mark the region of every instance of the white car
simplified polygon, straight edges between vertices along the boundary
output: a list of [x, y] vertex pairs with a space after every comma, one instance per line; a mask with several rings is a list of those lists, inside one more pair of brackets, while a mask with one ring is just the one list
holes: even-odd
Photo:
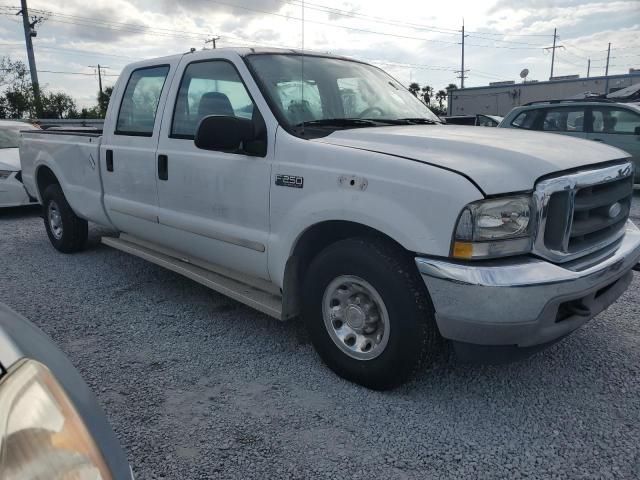
[[443, 125], [423, 103], [380, 69], [355, 60], [327, 55], [309, 55], [289, 50], [217, 49], [147, 60], [126, 67], [115, 85], [102, 130], [26, 132], [20, 150], [26, 188], [43, 203], [45, 228], [53, 246], [65, 254], [82, 249], [87, 237], [87, 220], [121, 231], [120, 238], [104, 237], [102, 242], [184, 275], [283, 321], [301, 316], [321, 357], [337, 374], [372, 388], [388, 388], [401, 382], [425, 359], [435, 358], [444, 338], [453, 342], [459, 352], [501, 356], [510, 351], [520, 354], [560, 339], [603, 311], [626, 290], [640, 255], [640, 232], [629, 220], [633, 166], [627, 153], [603, 144], [533, 132]]
[[37, 204], [37, 200], [29, 196], [22, 183], [19, 153], [20, 130], [36, 130], [36, 127], [26, 123], [17, 121], [8, 121], [0, 120], [0, 207], [12, 207], [33, 204]]

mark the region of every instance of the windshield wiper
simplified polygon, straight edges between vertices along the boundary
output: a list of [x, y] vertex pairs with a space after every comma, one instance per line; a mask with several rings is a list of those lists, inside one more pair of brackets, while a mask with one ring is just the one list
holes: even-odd
[[363, 127], [376, 126], [380, 124], [377, 120], [370, 119], [348, 118], [332, 118], [328, 119], [324, 119], [312, 120], [299, 123], [293, 126], [300, 128], [301, 127], [320, 127], [324, 126], [331, 127]]
[[423, 118], [417, 117], [419, 118], [409, 118], [391, 119], [379, 118], [369, 120], [375, 121], [379, 123], [394, 125], [419, 125], [417, 124], [430, 125], [438, 124], [442, 123], [431, 119]]

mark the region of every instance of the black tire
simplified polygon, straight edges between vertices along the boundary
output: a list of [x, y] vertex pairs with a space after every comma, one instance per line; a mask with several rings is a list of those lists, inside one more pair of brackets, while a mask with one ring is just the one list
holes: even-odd
[[[350, 238], [330, 245], [313, 259], [305, 276], [303, 287], [303, 316], [312, 342], [325, 364], [341, 377], [372, 389], [383, 390], [395, 387], [407, 380], [425, 361], [432, 361], [442, 354], [444, 342], [438, 332], [431, 300], [411, 256], [391, 242], [380, 238]], [[364, 280], [374, 288], [381, 298], [388, 313], [389, 329], [387, 344], [375, 358], [365, 360], [353, 358], [343, 351], [333, 339], [323, 319], [323, 298], [326, 290], [335, 279], [344, 275], [354, 276]]]
[[[53, 246], [59, 251], [63, 253], [72, 253], [82, 250], [86, 242], [88, 235], [88, 222], [75, 214], [68, 203], [59, 184], [52, 184], [47, 187], [42, 196], [44, 221], [47, 234]], [[53, 207], [59, 214], [59, 223], [62, 229], [56, 229], [55, 234], [50, 217], [50, 211]]]

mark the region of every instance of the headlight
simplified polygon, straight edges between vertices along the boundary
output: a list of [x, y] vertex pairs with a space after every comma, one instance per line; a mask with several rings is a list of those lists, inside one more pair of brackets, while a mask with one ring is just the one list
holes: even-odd
[[26, 360], [10, 370], [0, 381], [0, 470], [0, 479], [26, 479], [45, 478], [89, 480], [111, 480], [112, 476], [100, 452], [71, 401], [51, 373], [44, 365], [32, 360]]
[[532, 201], [530, 196], [515, 196], [480, 201], [469, 204], [463, 209], [456, 226], [451, 253], [452, 258], [468, 259], [491, 258], [526, 253], [531, 250], [532, 242]]
[[11, 171], [4, 170], [0, 170], [0, 180], [3, 180], [9, 177], [13, 172]]

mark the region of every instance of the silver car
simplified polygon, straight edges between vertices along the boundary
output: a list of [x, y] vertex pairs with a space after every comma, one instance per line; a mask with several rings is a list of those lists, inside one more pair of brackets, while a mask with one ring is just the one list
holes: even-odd
[[30, 322], [0, 303], [0, 479], [25, 479], [132, 480], [133, 476], [126, 457], [97, 400], [73, 365], [43, 332]]
[[617, 147], [627, 152], [632, 156], [635, 166], [635, 172], [634, 183], [636, 188], [640, 188], [640, 105], [633, 103], [620, 103], [607, 100], [586, 99], [588, 100], [555, 100], [543, 102], [534, 102], [511, 110], [497, 127], [502, 128], [516, 128], [541, 131], [562, 134], [604, 143]]

